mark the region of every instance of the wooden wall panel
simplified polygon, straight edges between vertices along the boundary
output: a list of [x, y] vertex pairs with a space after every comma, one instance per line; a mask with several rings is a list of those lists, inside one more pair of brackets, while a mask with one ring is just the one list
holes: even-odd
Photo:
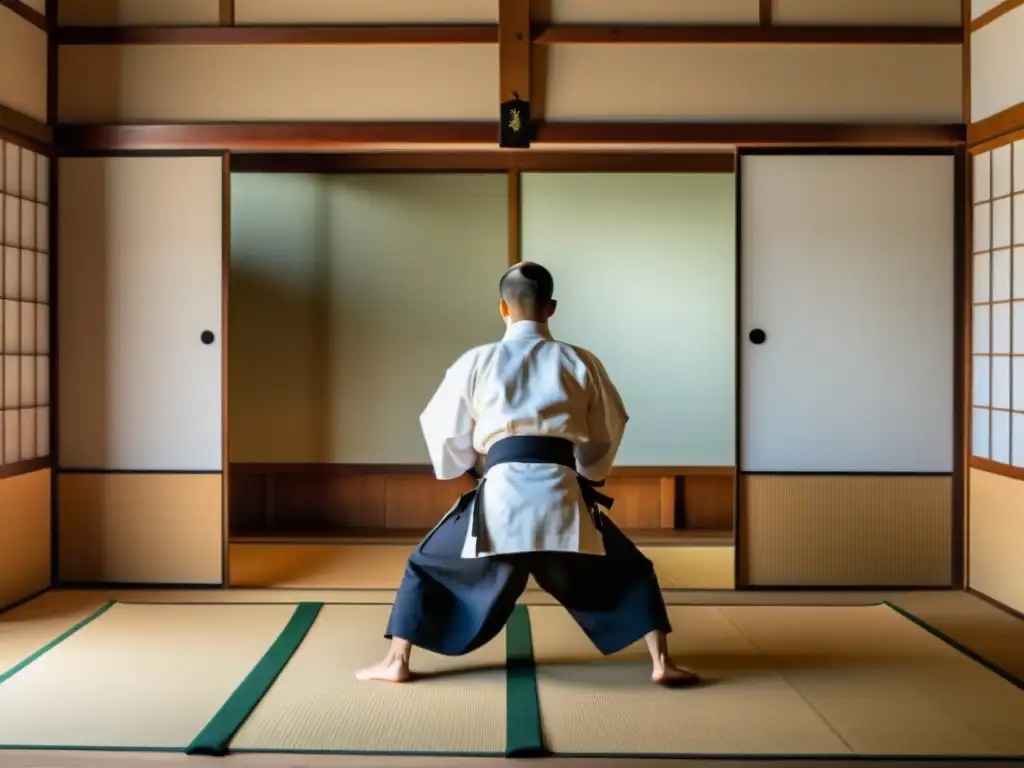
[[0, 104], [42, 122], [47, 122], [47, 37], [46, 33], [5, 6], [0, 5]]
[[453, 505], [457, 498], [472, 487], [471, 481], [467, 478], [444, 482], [429, 477], [397, 476], [385, 478], [384, 527], [390, 529], [412, 529], [419, 530], [432, 528]]
[[161, 26], [194, 26], [217, 25], [219, 18], [219, 0], [59, 0], [59, 23], [63, 26], [142, 26], [146, 25]]
[[[362, 467], [354, 465], [238, 464], [231, 465], [230, 512], [232, 536], [376, 535], [387, 531], [422, 532], [434, 526], [456, 501], [459, 495], [473, 487], [467, 478], [442, 482], [416, 467]], [[605, 491], [616, 500], [609, 516], [621, 527], [633, 530], [683, 529], [728, 534], [733, 526], [733, 482], [731, 474], [705, 475], [696, 470], [680, 476], [663, 476], [645, 469], [632, 476], [627, 467], [608, 479]]]
[[826, 25], [933, 26], [955, 26], [960, 23], [961, 9], [961, 0], [773, 0], [773, 23], [781, 25]]
[[[60, 121], [78, 123], [318, 120], [496, 120], [499, 111], [497, 46], [478, 45], [412, 46], [62, 46], [60, 52]], [[359, 73], [357, 77], [342, 77], [339, 73]]]
[[624, 529], [658, 529], [661, 525], [661, 478], [631, 477], [612, 478], [607, 481], [605, 491], [616, 501], [608, 514], [615, 524]]
[[754, 586], [830, 586], [836, 587], [951, 586], [952, 480], [950, 476], [763, 476], [744, 476], [742, 493], [741, 556], [748, 583]]
[[733, 525], [734, 501], [734, 476], [730, 475], [708, 476], [695, 475], [686, 477], [681, 483], [682, 493], [681, 511], [683, 520], [679, 527], [689, 530], [703, 530], [716, 531], [731, 530]]
[[[959, 46], [666, 46], [612, 46], [580, 45], [552, 47], [548, 54], [549, 76], [545, 117], [551, 120], [629, 120], [816, 121], [883, 122], [888, 121], [957, 122], [961, 120], [961, 55]], [[684, 88], [666, 88], [665, 72], [687, 73]]]
[[51, 501], [50, 470], [43, 470], [0, 480], [0, 570], [0, 610], [50, 586], [51, 566]]
[[968, 579], [969, 587], [1017, 611], [1024, 613], [1024, 567], [1021, 563], [1021, 546], [1024, 541], [1024, 480], [1000, 476], [975, 469], [970, 472]]
[[620, 0], [550, 0], [550, 16], [553, 23], [568, 24], [690, 24], [697, 25], [748, 24], [755, 25], [759, 23], [759, 0], [635, 0], [625, 3]]
[[498, 16], [498, 0], [377, 0], [253, 0], [235, 0], [235, 19], [237, 25], [262, 24], [405, 24], [418, 23], [445, 24], [496, 23]]
[[192, 475], [178, 474], [62, 474], [58, 481], [60, 508], [59, 545], [59, 577], [62, 582], [103, 582], [145, 584], [219, 584], [222, 580], [222, 480], [219, 474]]
[[1024, 5], [1021, 5], [971, 34], [970, 45], [971, 97], [971, 122], [978, 122], [1024, 102], [1024, 37]]

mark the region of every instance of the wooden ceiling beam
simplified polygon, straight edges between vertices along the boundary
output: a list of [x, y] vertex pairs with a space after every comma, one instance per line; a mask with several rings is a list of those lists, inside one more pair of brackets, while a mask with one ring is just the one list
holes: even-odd
[[[502, 23], [467, 25], [372, 25], [302, 26], [59, 27], [57, 35], [60, 45], [381, 45], [500, 45]], [[522, 41], [510, 40], [507, 45], [509, 51], [522, 47], [511, 44], [518, 42], [545, 46], [573, 44], [766, 45], [961, 45], [962, 27], [810, 26], [780, 25], [567, 25], [538, 23], [534, 22]], [[505, 15], [505, 28], [514, 23], [521, 26], [521, 17], [510, 10]], [[527, 0], [506, 0], [510, 3], [527, 3]]]
[[722, 144], [740, 147], [850, 147], [863, 146], [886, 147], [917, 147], [950, 146], [966, 142], [966, 127], [960, 124], [799, 123], [595, 122], [554, 122], [539, 124], [535, 141], [548, 144]]
[[50, 154], [52, 143], [52, 131], [49, 125], [13, 109], [0, 104], [0, 139], [23, 145], [43, 154]]
[[199, 26], [157, 27], [148, 26], [128, 27], [61, 27], [58, 32], [58, 42], [62, 45], [260, 45], [268, 46], [321, 45], [361, 45], [448, 44], [498, 44], [498, 26], [491, 24], [474, 25], [354, 25], [320, 26]]
[[535, 150], [471, 151], [305, 153], [237, 153], [232, 156], [232, 172], [327, 173], [446, 172], [493, 172], [508, 171], [535, 172], [584, 172], [588, 171], [733, 173], [735, 169], [735, 153], [730, 151], [706, 152], [656, 152], [552, 151]]
[[988, 117], [972, 123], [967, 128], [967, 142], [973, 148], [979, 145], [998, 145], [998, 140], [1002, 137], [1019, 134], [1024, 128], [1024, 102], [1023, 102]]
[[[301, 123], [228, 123], [120, 125], [61, 125], [56, 129], [55, 142], [62, 153], [162, 150], [288, 151], [394, 147], [415, 148], [419, 145], [449, 145], [494, 147], [499, 127], [495, 122], [365, 122]], [[688, 144], [751, 147], [945, 147], [965, 143], [966, 131], [964, 124], [755, 123], [640, 122], [537, 122], [533, 142], [552, 145], [683, 145]]]
[[961, 45], [962, 27], [804, 26], [767, 24], [763, 25], [697, 26], [684, 25], [625, 25], [621, 26], [591, 25], [554, 25], [535, 32], [535, 43], [539, 45], [580, 44], [600, 44], [745, 45], [780, 44], [823, 45]]
[[0, 0], [0, 7], [7, 8], [25, 20], [44, 31], [49, 31], [49, 24], [46, 16], [19, 0]]
[[976, 18], [971, 20], [970, 11], [968, 7], [966, 18], [969, 22], [969, 28], [971, 32], [975, 32], [992, 23], [1004, 15], [1017, 8], [1024, 5], [1024, 0], [1004, 0]]

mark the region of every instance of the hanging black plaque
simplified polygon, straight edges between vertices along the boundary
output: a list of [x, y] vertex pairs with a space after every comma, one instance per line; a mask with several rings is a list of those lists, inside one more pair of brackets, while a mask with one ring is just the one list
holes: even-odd
[[499, 134], [499, 146], [503, 148], [529, 148], [532, 140], [532, 126], [530, 114], [530, 103], [517, 98], [501, 104], [501, 118]]

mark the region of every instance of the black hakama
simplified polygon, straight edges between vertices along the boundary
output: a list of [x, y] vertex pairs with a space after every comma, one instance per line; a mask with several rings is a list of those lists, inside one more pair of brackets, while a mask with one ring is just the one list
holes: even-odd
[[[387, 625], [386, 638], [401, 637], [417, 647], [448, 656], [464, 655], [486, 644], [503, 629], [530, 577], [567, 609], [601, 654], [619, 652], [655, 629], [667, 634], [672, 630], [653, 565], [637, 548], [596, 506], [591, 510], [604, 541], [605, 555], [564, 552], [542, 552], [462, 558], [462, 552], [474, 516], [472, 506], [481, 486], [463, 497], [434, 530], [424, 538], [410, 557]], [[521, 460], [522, 452], [506, 453], [506, 460]]]

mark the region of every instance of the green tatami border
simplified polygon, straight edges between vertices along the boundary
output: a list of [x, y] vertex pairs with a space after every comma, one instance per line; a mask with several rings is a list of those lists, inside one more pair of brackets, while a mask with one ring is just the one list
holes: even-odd
[[185, 750], [186, 754], [222, 756], [228, 754], [230, 742], [264, 697], [302, 643], [318, 617], [323, 603], [298, 603], [289, 621], [264, 655], [209, 722]]
[[118, 601], [112, 600], [107, 602], [84, 619], [80, 621], [7, 671], [0, 674], [0, 684], [5, 682], [45, 654], [52, 650], [89, 624], [97, 619], [113, 607]]
[[506, 757], [533, 757], [546, 755], [547, 751], [544, 744], [529, 610], [528, 606], [520, 604], [515, 606], [506, 628]]
[[[269, 648], [188, 747], [114, 747], [58, 745], [0, 745], [0, 750], [110, 752], [164, 752], [222, 756], [232, 753], [414, 756], [446, 758], [497, 757], [503, 753], [488, 752], [372, 749], [366, 750], [232, 749], [230, 743], [297, 652], [325, 606], [391, 606], [392, 601], [368, 602], [335, 601], [307, 602], [254, 600], [128, 600], [111, 600], [0, 676], [1, 684], [117, 605], [251, 606], [258, 605], [295, 606], [292, 616]], [[553, 754], [545, 744], [539, 700], [539, 688], [530, 613], [532, 609], [557, 608], [557, 603], [517, 604], [505, 629], [506, 675], [506, 711], [505, 758], [541, 757]], [[558, 752], [556, 756], [568, 758], [692, 759], [717, 760], [780, 760], [802, 762], [817, 760], [870, 762], [877, 761], [905, 762], [910, 761], [944, 762], [969, 760], [981, 763], [1024, 763], [1024, 755], [897, 755], [825, 754], [657, 753], [638, 754], [625, 752], [578, 753]], [[1017, 688], [1024, 690], [1024, 680], [1004, 669], [907, 610], [883, 599], [854, 603], [827, 602], [802, 604], [795, 607], [887, 608]], [[726, 608], [766, 605], [762, 603], [718, 604], [700, 602], [700, 606]], [[669, 609], [685, 606], [674, 603]]]
[[[96, 610], [6, 672], [0, 674], [0, 684], [2, 684], [50, 651], [71, 637], [86, 626], [99, 618], [117, 604], [118, 600], [110, 600]], [[0, 750], [7, 751], [17, 750], [22, 751], [70, 751], [93, 752], [181, 752], [176, 748], [149, 747], [74, 746], [70, 745], [34, 745], [0, 744]]]

